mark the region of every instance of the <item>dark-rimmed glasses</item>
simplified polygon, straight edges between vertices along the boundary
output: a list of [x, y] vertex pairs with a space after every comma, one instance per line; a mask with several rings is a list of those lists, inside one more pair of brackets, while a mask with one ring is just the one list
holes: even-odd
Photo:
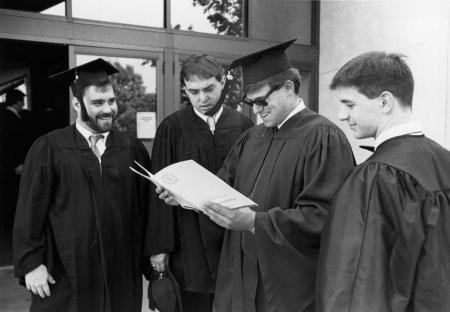
[[268, 104], [266, 100], [273, 92], [279, 89], [283, 86], [284, 82], [281, 84], [277, 85], [273, 87], [262, 97], [252, 100], [248, 99], [246, 96], [241, 100], [246, 104], [252, 106], [255, 104], [259, 106], [267, 106]]

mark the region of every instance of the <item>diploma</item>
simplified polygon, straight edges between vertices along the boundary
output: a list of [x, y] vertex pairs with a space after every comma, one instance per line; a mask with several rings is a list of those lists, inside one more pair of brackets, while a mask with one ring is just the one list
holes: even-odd
[[130, 169], [135, 173], [145, 178], [170, 192], [182, 207], [202, 211], [204, 203], [209, 202], [217, 203], [230, 209], [237, 209], [245, 207], [253, 207], [258, 205], [254, 202], [230, 186], [222, 180], [200, 165], [192, 160], [187, 160], [172, 164], [164, 168], [154, 175], [136, 161], [135, 162], [144, 173], [130, 166]]

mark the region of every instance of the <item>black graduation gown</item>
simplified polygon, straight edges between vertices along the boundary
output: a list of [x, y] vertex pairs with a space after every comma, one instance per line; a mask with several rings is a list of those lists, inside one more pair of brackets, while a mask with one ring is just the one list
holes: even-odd
[[102, 156], [101, 171], [99, 162], [80, 133], [73, 126], [54, 131], [36, 140], [26, 158], [14, 228], [13, 251], [16, 277], [22, 277], [41, 264], [45, 264], [57, 283], [51, 286], [51, 296], [44, 299], [33, 295], [30, 311], [141, 311], [142, 297], [142, 246], [144, 230], [141, 220], [145, 220], [149, 193], [148, 182], [129, 171], [129, 166], [135, 159], [150, 167], [148, 154], [143, 144], [116, 131], [111, 131], [106, 142], [106, 150]]
[[341, 130], [325, 118], [306, 108], [290, 118], [278, 131], [260, 125], [243, 134], [228, 155], [218, 175], [245, 195], [250, 196], [258, 204], [255, 221], [256, 233], [233, 231], [225, 231], [214, 302], [214, 311], [255, 311], [255, 301], [267, 303], [262, 306], [258, 305], [257, 311], [304, 311], [313, 305], [316, 268], [322, 226], [326, 217], [331, 198], [353, 167], [354, 161], [350, 145]]
[[[146, 254], [172, 253], [171, 260], [176, 260], [172, 267], [174, 275], [185, 290], [204, 293], [213, 293], [220, 250], [224, 230], [204, 215], [177, 207], [171, 207], [164, 204], [153, 191], [151, 198], [150, 225], [147, 237]], [[210, 132], [208, 124], [195, 114], [194, 109], [190, 106], [167, 117], [159, 126], [156, 134], [152, 154], [152, 172], [156, 172], [173, 163], [185, 160], [192, 159], [215, 174], [220, 168], [229, 150], [240, 134], [253, 125], [249, 119], [238, 112], [225, 106], [217, 122], [214, 135]]]
[[382, 143], [368, 160], [356, 168], [336, 195], [328, 223], [324, 230], [317, 284], [317, 311], [350, 312], [400, 311], [440, 312], [449, 311], [450, 299], [450, 153], [433, 141], [423, 136], [400, 136]]

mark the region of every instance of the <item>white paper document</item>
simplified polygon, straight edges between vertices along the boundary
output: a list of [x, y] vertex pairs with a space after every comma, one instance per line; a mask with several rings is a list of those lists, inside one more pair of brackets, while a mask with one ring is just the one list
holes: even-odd
[[192, 160], [188, 160], [175, 163], [164, 168], [155, 174], [151, 174], [148, 170], [136, 162], [147, 174], [143, 174], [130, 166], [131, 170], [165, 189], [169, 191], [184, 208], [198, 210], [203, 210], [202, 205], [207, 202], [213, 202], [227, 207], [231, 209], [237, 209], [245, 207], [253, 207], [258, 205], [255, 202], [245, 196], [231, 187], [219, 178], [197, 163]]

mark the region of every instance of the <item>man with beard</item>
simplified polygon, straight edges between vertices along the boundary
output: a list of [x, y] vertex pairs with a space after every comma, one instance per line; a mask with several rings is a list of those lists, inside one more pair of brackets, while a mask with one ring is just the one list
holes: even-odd
[[[220, 63], [210, 55], [192, 55], [182, 64], [181, 75], [185, 90], [192, 105], [174, 113], [163, 120], [157, 131], [152, 154], [152, 171], [156, 172], [173, 163], [189, 159], [193, 159], [213, 173], [219, 170], [229, 150], [240, 134], [252, 126], [252, 122], [237, 111], [222, 105], [226, 90], [224, 90], [225, 82], [224, 71]], [[167, 254], [170, 254], [170, 268], [181, 287], [181, 299], [184, 311], [211, 311], [217, 269], [223, 234], [223, 229], [212, 222], [205, 215], [176, 207], [169, 207], [152, 192], [152, 199], [148, 240], [146, 253], [151, 256], [151, 263], [156, 271], [164, 271]]]
[[148, 154], [142, 143], [112, 129], [113, 121], [117, 113], [117, 105], [114, 91], [108, 76], [118, 71], [102, 58], [50, 77], [63, 84], [70, 85], [73, 93], [73, 107], [77, 113], [76, 124], [47, 134], [37, 139], [28, 153], [24, 167], [14, 228], [13, 248], [15, 273], [32, 293], [31, 311], [141, 311], [142, 297], [142, 237], [145, 232], [142, 221], [146, 218], [148, 183], [129, 172], [129, 166], [135, 160], [150, 166]]

